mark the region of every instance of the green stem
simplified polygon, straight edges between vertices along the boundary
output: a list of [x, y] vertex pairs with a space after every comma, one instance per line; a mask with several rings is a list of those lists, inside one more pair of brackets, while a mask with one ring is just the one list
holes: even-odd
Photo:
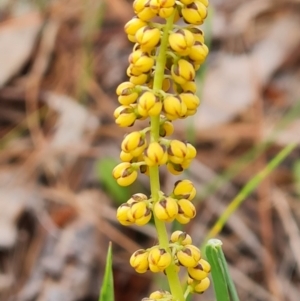
[[[154, 78], [153, 89], [154, 91], [161, 90], [164, 78], [164, 73], [166, 61], [166, 52], [168, 44], [168, 36], [171, 29], [172, 31], [173, 24], [174, 14], [168, 18], [164, 29], [158, 56], [156, 62], [155, 74]], [[172, 261], [171, 265], [166, 269], [166, 273], [171, 292], [175, 300], [179, 301], [183, 301], [185, 300], [182, 289], [177, 270], [175, 265], [173, 261]], [[159, 172], [159, 167], [149, 167], [150, 182], [151, 194], [154, 204], [159, 200], [160, 185]], [[161, 221], [154, 215], [154, 219], [159, 241], [160, 247], [164, 248], [170, 252], [169, 245], [169, 241], [165, 223]], [[150, 132], [151, 138], [151, 142], [159, 141], [160, 116], [156, 116], [151, 118], [151, 128]]]

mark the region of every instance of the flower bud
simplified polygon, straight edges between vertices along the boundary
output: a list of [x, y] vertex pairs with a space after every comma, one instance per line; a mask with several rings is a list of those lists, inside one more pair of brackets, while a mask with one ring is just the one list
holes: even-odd
[[196, 110], [200, 104], [200, 101], [198, 97], [193, 93], [188, 92], [186, 93], [181, 93], [179, 96], [179, 97], [184, 104], [185, 104], [187, 108], [187, 112], [194, 110]]
[[196, 41], [203, 43], [204, 43], [204, 34], [202, 30], [196, 27], [192, 27], [192, 28], [187, 29], [190, 31], [191, 31], [194, 37], [195, 42], [198, 42]]
[[173, 163], [177, 164], [181, 164], [184, 160], [187, 154], [188, 150], [186, 145], [184, 142], [177, 140], [171, 140], [167, 151], [168, 153], [168, 159]]
[[157, 166], [165, 164], [167, 161], [168, 157], [165, 146], [161, 145], [157, 142], [151, 142], [144, 152], [144, 160], [147, 165], [151, 167], [153, 166]]
[[142, 85], [146, 83], [149, 79], [149, 74], [141, 73], [143, 74], [138, 75], [134, 75], [130, 76], [130, 82], [134, 84], [135, 85]]
[[194, 2], [190, 4], [185, 7], [183, 7], [181, 11], [184, 21], [189, 24], [200, 25], [202, 24], [204, 20], [207, 16], [207, 7], [201, 2], [203, 1], [195, 0]]
[[201, 294], [202, 293], [206, 290], [207, 290], [210, 284], [210, 281], [208, 277], [204, 278], [203, 280], [199, 281], [193, 281], [192, 285], [190, 285], [192, 289], [192, 292]]
[[186, 56], [189, 55], [191, 48], [194, 44], [194, 37], [192, 33], [189, 30], [185, 29], [179, 29], [169, 35], [169, 42], [171, 49], [177, 53], [182, 56]]
[[198, 263], [198, 262], [201, 258], [201, 253], [199, 249], [193, 245], [185, 245], [183, 249], [178, 251], [177, 254], [177, 258], [181, 265], [185, 266], [186, 267], [195, 267]]
[[208, 276], [209, 272], [210, 272], [211, 268], [210, 264], [205, 260], [203, 259], [201, 259], [195, 267], [189, 268], [188, 267], [188, 272], [189, 276], [195, 280], [201, 281]]
[[140, 94], [136, 91], [135, 86], [133, 83], [129, 82], [123, 82], [117, 87], [116, 94], [119, 95], [118, 100], [120, 104], [125, 105], [129, 105], [135, 102], [137, 99], [139, 95]]
[[159, 134], [162, 137], [173, 135], [171, 134], [174, 132], [174, 128], [173, 124], [169, 121], [165, 121], [160, 125]]
[[142, 226], [148, 223], [150, 220], [152, 216], [151, 210], [148, 207], [146, 202], [142, 201], [138, 202], [135, 202], [131, 204], [130, 211], [128, 212], [128, 216], [130, 220], [134, 220], [134, 223], [140, 226]]
[[130, 265], [139, 273], [144, 273], [148, 270], [149, 266], [148, 259], [149, 252], [143, 249], [141, 249], [136, 251], [132, 254], [132, 255], [130, 259]]
[[154, 64], [155, 60], [151, 57], [149, 57], [148, 53], [143, 52], [141, 49], [138, 49], [130, 54], [129, 59], [129, 63], [131, 63], [134, 67], [134, 68], [143, 73], [149, 72], [152, 68]]
[[195, 197], [196, 193], [196, 190], [193, 184], [190, 180], [180, 180], [175, 183], [173, 191], [173, 196], [178, 199], [187, 199], [191, 201]]
[[195, 72], [194, 68], [192, 64], [186, 60], [182, 59], [181, 59], [176, 63], [178, 64], [173, 64], [171, 68], [171, 75], [174, 81], [179, 84], [182, 85], [189, 81], [190, 81], [194, 80], [195, 76]]
[[173, 12], [175, 8], [175, 0], [149, 0], [149, 5], [152, 11], [159, 15], [162, 18], [167, 18], [172, 15]]
[[178, 206], [176, 200], [170, 197], [167, 197], [155, 203], [153, 211], [158, 219], [167, 222], [172, 222], [175, 218], [178, 213]]
[[146, 92], [142, 94], [138, 100], [138, 104], [137, 109], [139, 114], [144, 117], [161, 115], [160, 114], [162, 109], [162, 103], [159, 97], [154, 94], [153, 92], [147, 91]]
[[175, 120], [179, 118], [183, 118], [185, 115], [187, 111], [187, 108], [185, 104], [179, 97], [173, 96], [166, 96], [163, 102], [163, 107], [165, 114], [166, 117], [170, 120]]
[[156, 15], [156, 13], [152, 11], [150, 7], [149, 8], [148, 0], [135, 0], [133, 3], [133, 7], [134, 11], [140, 19], [144, 21], [148, 21]]
[[180, 199], [177, 204], [178, 204], [178, 215], [176, 216], [176, 220], [181, 223], [184, 224], [188, 223], [190, 220], [196, 216], [196, 210], [194, 205], [189, 200], [185, 199]]
[[137, 17], [133, 17], [132, 19], [125, 24], [124, 29], [127, 34], [130, 35], [134, 36], [138, 29], [139, 29], [147, 25], [147, 22], [146, 22], [142, 20]]
[[138, 131], [134, 131], [126, 135], [122, 142], [121, 147], [122, 151], [129, 153], [134, 157], [137, 157], [142, 154], [142, 153], [147, 146], [147, 139], [146, 141], [145, 136], [142, 132]]
[[120, 152], [120, 156], [119, 156], [121, 160], [121, 161], [126, 162], [130, 162], [134, 157], [129, 153], [122, 151]]
[[137, 42], [140, 44], [141, 49], [145, 51], [149, 51], [156, 47], [159, 44], [160, 40], [160, 31], [158, 28], [154, 28], [147, 26], [140, 28], [136, 33], [135, 37]]
[[126, 203], [124, 203], [120, 205], [117, 210], [117, 216], [116, 216], [118, 220], [121, 224], [125, 226], [132, 225], [134, 222], [134, 220], [130, 220], [128, 213], [130, 209], [130, 205]]
[[204, 44], [200, 42], [196, 41], [194, 45], [191, 48], [189, 54], [189, 58], [194, 61], [197, 61], [197, 64], [202, 64], [205, 60], [207, 56], [209, 51], [207, 46]]
[[114, 111], [115, 122], [121, 127], [128, 127], [133, 125], [137, 117], [132, 106], [124, 105], [120, 106]]
[[188, 245], [192, 244], [192, 240], [191, 236], [184, 232], [177, 230], [171, 234], [171, 239], [170, 237], [171, 242], [175, 243], [176, 242], [180, 243], [182, 245]]
[[113, 169], [112, 173], [117, 182], [120, 186], [126, 186], [130, 185], [136, 180], [137, 176], [137, 171], [132, 168], [131, 164], [127, 162], [124, 162], [119, 164]]
[[149, 267], [152, 272], [159, 272], [164, 270], [170, 265], [171, 261], [171, 256], [165, 249], [157, 247], [154, 247], [153, 249], [149, 251], [148, 262], [149, 260]]
[[188, 143], [186, 145], [187, 149], [186, 160], [190, 159], [194, 159], [196, 157], [197, 153], [196, 149], [195, 148], [192, 144]]

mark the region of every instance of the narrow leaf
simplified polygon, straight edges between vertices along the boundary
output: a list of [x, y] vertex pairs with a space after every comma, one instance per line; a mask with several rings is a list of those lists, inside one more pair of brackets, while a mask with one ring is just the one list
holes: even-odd
[[112, 250], [111, 241], [109, 244], [108, 253], [107, 251], [106, 265], [104, 277], [100, 293], [99, 301], [114, 301], [114, 284], [113, 280], [112, 261]]

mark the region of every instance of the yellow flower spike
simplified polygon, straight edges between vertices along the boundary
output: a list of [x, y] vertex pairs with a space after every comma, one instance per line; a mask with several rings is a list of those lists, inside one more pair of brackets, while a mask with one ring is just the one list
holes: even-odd
[[203, 24], [204, 19], [207, 17], [207, 8], [201, 1], [195, 0], [194, 2], [190, 4], [183, 8], [182, 9], [181, 11], [184, 21], [189, 24], [199, 25]]
[[163, 102], [163, 109], [166, 117], [170, 120], [175, 120], [179, 118], [183, 118], [185, 115], [187, 111], [187, 108], [184, 102], [177, 96], [174, 96], [170, 95], [166, 97], [165, 98]]
[[174, 220], [178, 213], [178, 206], [176, 200], [170, 197], [167, 197], [155, 203], [153, 211], [154, 211], [154, 213], [158, 219], [166, 222], [170, 222]]
[[204, 43], [204, 34], [202, 30], [196, 27], [193, 27], [188, 29], [192, 33], [194, 37], [195, 43], [197, 42]]
[[157, 142], [151, 142], [144, 152], [144, 160], [146, 164], [146, 165], [151, 167], [153, 166], [157, 166], [162, 165], [166, 163], [168, 158], [168, 154], [167, 154], [165, 146], [161, 145]]
[[207, 277], [211, 269], [211, 267], [209, 263], [203, 259], [201, 259], [196, 266], [192, 268], [188, 268], [188, 273], [191, 278], [198, 281], [202, 281], [203, 279]]
[[140, 19], [144, 21], [148, 21], [153, 18], [156, 14], [156, 13], [152, 11], [148, 4], [149, 0], [135, 0], [133, 3], [133, 7], [134, 11]]
[[142, 249], [135, 251], [132, 255], [130, 259], [130, 265], [139, 273], [144, 273], [148, 270], [149, 266], [148, 259], [149, 252], [143, 249]]
[[120, 152], [120, 157], [121, 161], [126, 162], [130, 162], [133, 158], [133, 156], [129, 153], [127, 153], [123, 151]]
[[135, 202], [131, 204], [130, 211], [128, 212], [128, 216], [130, 220], [134, 220], [134, 223], [140, 226], [142, 226], [148, 223], [150, 220], [152, 216], [152, 212], [151, 211], [148, 207], [147, 203], [143, 201], [138, 201], [140, 202]]
[[142, 73], [142, 74], [136, 76], [134, 75], [130, 76], [130, 82], [131, 82], [136, 85], [142, 85], [146, 83], [149, 79], [149, 74]]
[[173, 192], [173, 196], [178, 199], [184, 199], [193, 200], [196, 194], [196, 190], [194, 185], [193, 184], [190, 180], [178, 180], [174, 185]]
[[128, 186], [132, 184], [137, 178], [137, 171], [133, 169], [130, 163], [128, 162], [124, 162], [119, 164], [113, 169], [112, 173], [117, 182], [120, 186]]
[[198, 262], [201, 258], [201, 253], [199, 249], [196, 246], [192, 245], [185, 245], [183, 249], [178, 251], [176, 255], [178, 260], [181, 265], [187, 267], [187, 268], [191, 267], [195, 267], [198, 263]]
[[147, 22], [144, 21], [135, 16], [129, 21], [125, 24], [124, 29], [124, 30], [128, 36], [129, 35], [134, 36], [138, 29], [139, 29], [147, 25]]
[[160, 40], [160, 31], [158, 28], [154, 28], [147, 26], [140, 28], [136, 33], [135, 37], [137, 42], [140, 44], [141, 49], [147, 51], [151, 50], [157, 46], [159, 44]]
[[162, 103], [159, 97], [154, 94], [153, 92], [147, 91], [146, 92], [142, 94], [138, 100], [138, 103], [137, 110], [140, 115], [145, 117], [152, 116], [156, 116], [160, 115], [162, 108]]
[[127, 106], [124, 105], [120, 106], [114, 111], [115, 122], [121, 127], [128, 127], [133, 125], [137, 117], [132, 106], [126, 105]]
[[198, 293], [201, 294], [208, 289], [210, 285], [210, 281], [208, 277], [205, 278], [199, 282], [198, 281], [194, 281], [194, 284], [192, 284], [192, 288], [194, 293]]
[[174, 175], [180, 175], [183, 171], [184, 170], [182, 166], [179, 164], [175, 164], [171, 162], [167, 162], [167, 165], [166, 165], [169, 172]]
[[196, 209], [194, 205], [189, 200], [185, 199], [180, 199], [177, 204], [178, 204], [178, 215], [176, 216], [176, 220], [179, 222], [184, 224], [189, 222], [190, 220], [196, 216]]
[[168, 153], [168, 159], [173, 163], [177, 164], [181, 164], [184, 160], [187, 154], [188, 150], [187, 146], [184, 142], [177, 140], [171, 140], [167, 151]]
[[138, 131], [134, 131], [126, 135], [122, 142], [121, 147], [122, 151], [129, 153], [134, 157], [137, 157], [141, 155], [144, 150], [147, 146], [147, 139], [146, 141], [145, 136], [142, 132]]
[[170, 239], [172, 243], [178, 242], [182, 245], [191, 245], [192, 243], [192, 239], [190, 235], [189, 235], [185, 232], [178, 230], [171, 234], [171, 238]]
[[194, 93], [188, 92], [186, 93], [181, 93], [179, 96], [179, 97], [185, 104], [187, 108], [187, 110], [196, 110], [200, 104], [200, 100]]
[[170, 253], [168, 253], [165, 249], [157, 247], [155, 247], [149, 251], [148, 262], [149, 260], [149, 267], [152, 272], [161, 272], [165, 270], [170, 264], [172, 259]]
[[169, 42], [171, 49], [182, 56], [186, 56], [189, 55], [191, 48], [194, 44], [194, 37], [192, 33], [188, 30], [186, 29], [179, 29], [169, 35]]
[[164, 121], [160, 126], [159, 133], [160, 137], [163, 137], [172, 135], [174, 131], [174, 127], [172, 123], [173, 122], [168, 121]]
[[208, 47], [204, 44], [200, 42], [196, 41], [194, 45], [191, 48], [189, 54], [188, 54], [190, 59], [194, 61], [197, 61], [197, 64], [202, 64], [205, 60], [207, 56], [209, 51]]
[[123, 203], [123, 204], [119, 206], [117, 210], [117, 214], [116, 216], [118, 220], [121, 224], [125, 226], [131, 225], [135, 222], [129, 218], [128, 213], [130, 210], [130, 205], [126, 203]]
[[181, 59], [176, 63], [178, 64], [173, 64], [171, 68], [171, 75], [174, 81], [179, 84], [182, 85], [186, 84], [189, 80], [190, 81], [194, 80], [195, 76], [195, 72], [194, 68], [192, 64], [186, 60], [182, 59]]
[[144, 73], [149, 72], [152, 68], [155, 62], [153, 58], [148, 55], [148, 53], [144, 52], [140, 49], [138, 49], [130, 54], [129, 59], [129, 63], [133, 65], [134, 69], [142, 73]]

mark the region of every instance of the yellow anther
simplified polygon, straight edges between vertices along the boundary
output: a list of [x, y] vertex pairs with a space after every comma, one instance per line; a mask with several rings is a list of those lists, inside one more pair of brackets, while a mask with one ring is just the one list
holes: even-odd
[[159, 134], [162, 138], [163, 137], [172, 135], [174, 131], [174, 127], [172, 123], [173, 122], [167, 121], [165, 121], [160, 125]]
[[200, 25], [202, 24], [204, 20], [207, 16], [207, 8], [201, 1], [195, 0], [194, 2], [190, 4], [185, 7], [183, 7], [181, 12], [183, 17], [184, 21], [189, 24]]
[[165, 147], [157, 142], [151, 142], [144, 152], [144, 160], [147, 165], [151, 167], [154, 166], [162, 165], [166, 163], [168, 158], [167, 152]]
[[133, 17], [132, 19], [125, 24], [124, 28], [125, 32], [129, 35], [134, 36], [137, 30], [147, 25], [147, 22], [146, 22], [142, 20], [137, 17]]
[[189, 55], [191, 48], [194, 44], [194, 37], [192, 33], [189, 30], [185, 29], [180, 29], [175, 32], [171, 33], [169, 36], [169, 43], [172, 50], [179, 54], [183, 56], [185, 56]]
[[183, 249], [177, 252], [177, 258], [181, 265], [185, 266], [186, 267], [195, 267], [198, 263], [198, 262], [201, 258], [201, 253], [199, 249], [193, 245], [185, 245]]
[[196, 194], [196, 190], [194, 185], [193, 184], [190, 180], [180, 180], [176, 182], [173, 189], [173, 194], [175, 198], [180, 199], [184, 199], [193, 200]]
[[130, 259], [130, 265], [139, 273], [144, 273], [148, 270], [149, 266], [148, 259], [149, 252], [143, 249], [141, 249], [136, 251], [132, 254], [132, 255]]
[[157, 46], [159, 44], [160, 40], [160, 30], [157, 28], [152, 28], [148, 26], [147, 26], [140, 28], [136, 33], [135, 37], [137, 42], [140, 44], [141, 49], [147, 51], [151, 50]]
[[152, 272], [159, 272], [163, 271], [170, 265], [171, 261], [171, 256], [165, 249], [157, 247], [155, 247], [149, 251], [148, 262], [149, 260], [149, 267]]
[[162, 103], [159, 97], [154, 94], [153, 92], [147, 91], [146, 92], [142, 94], [138, 100], [138, 102], [137, 109], [139, 114], [144, 117], [152, 116], [156, 116], [160, 115], [162, 108]]
[[124, 162], [119, 164], [113, 169], [112, 173], [117, 182], [120, 186], [126, 186], [130, 185], [136, 180], [137, 176], [137, 171], [133, 169], [130, 163], [128, 162]]
[[175, 243], [176, 242], [180, 243], [182, 245], [188, 245], [192, 244], [192, 240], [191, 236], [184, 232], [177, 230], [171, 234], [171, 242]]
[[128, 127], [133, 125], [137, 117], [134, 111], [134, 107], [127, 105], [121, 105], [123, 106], [119, 106], [114, 112], [115, 122], [121, 127]]
[[187, 154], [188, 150], [187, 146], [184, 142], [177, 140], [172, 140], [169, 145], [168, 150], [168, 157], [170, 162], [177, 164], [181, 164], [184, 160]]
[[174, 220], [178, 213], [178, 206], [176, 200], [170, 197], [167, 197], [163, 199], [154, 204], [154, 213], [158, 219], [164, 221], [168, 222], [172, 222]]
[[189, 276], [195, 280], [201, 281], [202, 280], [207, 277], [211, 269], [211, 267], [209, 263], [206, 260], [202, 259], [201, 259], [196, 266], [192, 268], [188, 268], [188, 272]]
[[186, 111], [187, 113], [187, 108], [184, 102], [178, 97], [169, 95], [170, 96], [165, 97], [165, 98], [163, 102], [163, 109], [165, 113], [166, 118], [167, 118], [170, 120], [176, 120], [176, 119], [185, 117]]
[[194, 68], [192, 64], [186, 60], [182, 59], [181, 59], [176, 63], [178, 64], [173, 64], [171, 68], [171, 75], [174, 81], [179, 84], [182, 85], [186, 84], [186, 82], [194, 80], [195, 76], [195, 72]]
[[122, 142], [121, 147], [121, 149], [125, 152], [130, 153], [133, 157], [137, 157], [141, 155], [144, 150], [147, 146], [147, 139], [146, 141], [145, 136], [142, 132], [138, 131], [134, 131], [125, 136], [125, 137]]

